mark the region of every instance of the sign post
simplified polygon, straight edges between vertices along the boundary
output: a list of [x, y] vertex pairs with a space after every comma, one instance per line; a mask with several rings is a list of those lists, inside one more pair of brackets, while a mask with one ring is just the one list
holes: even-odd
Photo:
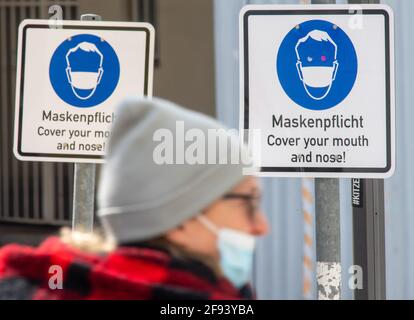
[[83, 15], [80, 21], [61, 20], [58, 28], [50, 28], [50, 20], [24, 20], [19, 26], [14, 143], [14, 154], [19, 160], [26, 161], [69, 162], [75, 163], [75, 170], [73, 208], [73, 229], [86, 232], [93, 231], [93, 223], [95, 176], [95, 163], [103, 163], [117, 106], [128, 97], [151, 96], [152, 92], [154, 49], [154, 28], [148, 23], [98, 21], [101, 17], [94, 15]]
[[[74, 163], [74, 178], [73, 201], [72, 226], [72, 230], [88, 233], [93, 233], [94, 217], [95, 187], [96, 165], [87, 163]], [[101, 16], [92, 14], [86, 14], [81, 16], [81, 21], [102, 21]]]
[[[339, 179], [327, 178], [317, 178], [315, 181], [315, 217], [316, 239], [316, 260], [317, 294], [319, 299], [339, 300], [341, 297], [341, 254], [340, 231], [340, 196]], [[336, 0], [312, 0], [312, 4], [335, 4]]]
[[341, 297], [341, 254], [340, 231], [340, 200], [339, 179], [330, 179], [323, 178], [319, 179], [315, 179], [315, 215], [316, 237], [316, 271], [318, 299], [323, 300], [339, 300]]
[[[376, 4], [361, 5], [355, 13], [354, 6], [330, 4], [335, 1], [312, 1], [313, 5], [248, 5], [243, 8], [240, 15], [240, 58], [241, 90], [240, 128], [245, 131], [242, 136], [251, 149], [258, 153], [256, 164], [258, 177], [315, 177], [317, 258], [318, 262], [318, 290], [320, 299], [340, 299], [340, 245], [339, 178], [384, 179], [393, 175], [395, 164], [395, 106], [393, 12], [389, 6]], [[260, 139], [249, 139], [252, 135], [249, 131], [259, 132]], [[359, 15], [363, 17], [363, 24], [355, 23]]]
[[354, 291], [354, 298], [357, 300], [386, 300], [385, 236], [384, 186], [384, 181], [379, 179], [352, 179], [353, 230], [354, 264], [361, 268], [362, 274], [362, 287], [357, 287]]
[[[384, 179], [352, 179], [352, 196], [353, 218], [353, 240], [354, 264], [362, 268], [362, 288], [355, 288], [353, 297], [357, 300], [382, 300], [386, 299], [386, 276], [385, 253], [385, 221], [384, 198]], [[360, 4], [365, 3], [378, 4], [380, 0], [349, 0], [349, 4]]]

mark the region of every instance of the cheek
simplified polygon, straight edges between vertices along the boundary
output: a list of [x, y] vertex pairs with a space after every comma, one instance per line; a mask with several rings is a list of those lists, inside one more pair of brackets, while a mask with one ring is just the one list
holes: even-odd
[[188, 240], [189, 238], [188, 245], [192, 247], [193, 247], [193, 249], [199, 252], [203, 252], [204, 253], [212, 251], [212, 249], [216, 248], [217, 238], [215, 234], [208, 230], [202, 225], [198, 225], [197, 227], [192, 228], [191, 232], [188, 233]]
[[217, 238], [213, 235], [207, 235], [195, 234], [192, 240], [189, 244], [189, 249], [193, 252], [208, 257], [217, 258], [219, 257], [219, 253], [217, 243]]
[[248, 208], [246, 204], [240, 201], [220, 201], [210, 208], [205, 213], [206, 217], [212, 222], [218, 226], [226, 228], [234, 229], [243, 232], [250, 233], [253, 227], [253, 222], [250, 218], [248, 214]]
[[244, 232], [250, 232], [252, 226], [252, 222], [249, 218], [246, 211], [245, 207], [237, 205], [233, 207], [218, 215], [214, 219], [215, 223], [220, 226]]

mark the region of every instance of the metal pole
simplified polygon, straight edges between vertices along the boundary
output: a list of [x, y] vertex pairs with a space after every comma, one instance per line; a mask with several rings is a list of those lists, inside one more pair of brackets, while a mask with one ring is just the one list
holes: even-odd
[[341, 261], [340, 238], [340, 214], [339, 179], [315, 179], [316, 221], [316, 254], [317, 266], [316, 270], [317, 274], [318, 296], [318, 300], [339, 300], [341, 297]]
[[[316, 208], [315, 212], [316, 228], [316, 257], [317, 263], [316, 270], [317, 276], [318, 300], [339, 300], [341, 297], [341, 264], [340, 235], [340, 212], [339, 179], [323, 179], [315, 179], [315, 204]], [[335, 4], [336, 0], [312, 0], [311, 4]]]
[[[74, 185], [73, 206], [72, 229], [73, 231], [77, 231], [90, 233], [93, 232], [94, 214], [95, 186], [95, 179], [96, 165], [87, 163], [75, 163], [74, 168]], [[87, 20], [92, 21], [100, 21], [101, 19], [100, 15], [90, 14], [86, 14], [81, 16], [80, 20], [85, 21]]]
[[[352, 184], [353, 228], [354, 264], [362, 268], [362, 288], [357, 287], [354, 291], [354, 298], [357, 300], [382, 300], [386, 299], [386, 273], [385, 250], [385, 221], [384, 198], [384, 180], [380, 179], [353, 179]], [[349, 4], [376, 3], [380, 3], [380, 0], [349, 0]]]
[[357, 300], [386, 300], [385, 246], [385, 228], [384, 195], [384, 180], [360, 179], [352, 179], [353, 226], [354, 264], [360, 267], [362, 272], [362, 287], [355, 286], [354, 297]]

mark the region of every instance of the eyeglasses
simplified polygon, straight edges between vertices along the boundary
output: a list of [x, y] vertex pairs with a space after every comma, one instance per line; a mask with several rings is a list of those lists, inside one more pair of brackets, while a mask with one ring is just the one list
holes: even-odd
[[249, 194], [245, 194], [229, 193], [230, 194], [225, 194], [222, 198], [222, 199], [227, 200], [244, 200], [247, 205], [249, 217], [253, 219], [255, 214], [258, 210], [260, 206], [261, 200], [261, 196], [253, 195]]

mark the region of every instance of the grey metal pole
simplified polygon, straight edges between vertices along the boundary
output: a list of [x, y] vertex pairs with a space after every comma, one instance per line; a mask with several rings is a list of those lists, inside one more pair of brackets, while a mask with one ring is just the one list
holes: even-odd
[[354, 264], [360, 267], [362, 272], [362, 286], [356, 286], [354, 290], [354, 298], [357, 300], [382, 300], [386, 299], [386, 275], [385, 252], [385, 222], [384, 199], [384, 180], [362, 179], [352, 179], [352, 186], [353, 224], [353, 234]]
[[74, 170], [74, 187], [73, 206], [72, 229], [74, 231], [86, 232], [88, 233], [93, 232], [95, 185], [95, 171], [96, 167], [95, 164], [79, 163], [75, 163]]
[[[341, 297], [341, 261], [340, 238], [340, 207], [339, 184], [339, 179], [329, 179], [321, 178], [315, 180], [315, 197], [316, 237], [316, 254], [317, 266], [316, 265], [318, 297], [319, 300], [339, 300]], [[311, 4], [335, 4], [336, 0], [312, 0]]]
[[[362, 288], [357, 287], [354, 291], [354, 298], [357, 300], [382, 300], [386, 299], [386, 271], [385, 248], [385, 221], [384, 198], [384, 180], [380, 179], [352, 179], [353, 228], [354, 264], [362, 268]], [[349, 4], [376, 3], [380, 3], [380, 0], [349, 0]]]
[[340, 223], [340, 207], [339, 184], [339, 179], [315, 179], [315, 196], [316, 238], [317, 281], [318, 289], [318, 299], [323, 300], [339, 300], [341, 297], [341, 268]]
[[[89, 233], [93, 233], [94, 215], [95, 185], [95, 179], [96, 165], [87, 163], [75, 163], [74, 170], [74, 185], [73, 206], [72, 229], [73, 231], [77, 231]], [[100, 15], [90, 14], [81, 15], [81, 20], [101, 21]]]

